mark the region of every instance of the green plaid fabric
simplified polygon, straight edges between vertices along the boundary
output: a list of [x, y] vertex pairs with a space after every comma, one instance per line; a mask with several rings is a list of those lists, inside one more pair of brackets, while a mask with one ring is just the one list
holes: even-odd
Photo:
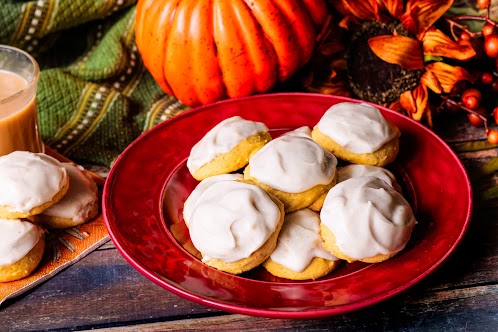
[[40, 125], [44, 142], [68, 157], [78, 162], [109, 165], [123, 149], [142, 133], [157, 124], [187, 109], [184, 105], [162, 91], [144, 67], [136, 47], [134, 38], [135, 0], [44, 0], [30, 1], [2, 0], [0, 4], [0, 43], [22, 48], [34, 56], [40, 64], [41, 72], [37, 97]]

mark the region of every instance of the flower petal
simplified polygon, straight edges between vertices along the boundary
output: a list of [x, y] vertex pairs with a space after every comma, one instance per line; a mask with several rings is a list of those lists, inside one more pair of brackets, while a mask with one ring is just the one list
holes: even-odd
[[399, 113], [403, 112], [404, 109], [399, 100], [396, 101], [391, 103], [388, 107], [390, 109], [394, 111]]
[[449, 93], [453, 88], [456, 83], [462, 80], [467, 80], [471, 82], [475, 82], [475, 78], [468, 72], [464, 68], [456, 66], [452, 66], [442, 62], [436, 62], [430, 64], [426, 66], [426, 70], [432, 72], [437, 78], [443, 89], [444, 93]]
[[438, 94], [442, 94], [442, 87], [438, 79], [435, 74], [431, 71], [426, 71], [422, 76], [420, 80], [420, 83], [424, 85], [430, 89], [434, 92]]
[[404, 27], [415, 35], [420, 39], [427, 30], [450, 8], [453, 3], [453, 0], [440, 0], [436, 1], [432, 0], [409, 0], [406, 6], [406, 12], [401, 16], [401, 21]]
[[461, 45], [456, 43], [441, 31], [437, 29], [433, 29], [426, 32], [422, 39], [424, 55], [437, 56], [441, 56], [461, 60], [467, 60], [473, 57], [476, 53], [474, 49], [469, 44], [465, 44]]
[[374, 54], [386, 62], [393, 64], [397, 64], [407, 69], [420, 69], [424, 67], [422, 49], [422, 44], [417, 40], [408, 37], [402, 36], [383, 35], [370, 38], [368, 41], [370, 47]]
[[428, 92], [426, 87], [421, 84], [411, 91], [407, 91], [400, 95], [400, 102], [403, 107], [414, 120], [419, 121], [422, 117], [422, 116], [426, 111], [428, 107]]
[[433, 128], [433, 111], [431, 107], [429, 106], [426, 111], [425, 113], [428, 126], [431, 128]]
[[332, 2], [334, 9], [338, 10], [341, 15], [344, 16], [350, 16], [354, 14], [350, 11], [348, 4], [347, 6], [347, 1], [343, 0], [334, 0], [330, 2]]
[[404, 110], [405, 110], [410, 114], [416, 112], [416, 103], [411, 90], [407, 90], [409, 91], [406, 91], [400, 95], [400, 103]]
[[412, 15], [412, 12], [407, 9], [402, 15], [401, 18], [401, 22], [404, 28], [413, 33], [416, 34], [415, 32], [419, 29], [418, 28], [416, 20]]
[[394, 18], [399, 19], [400, 19], [403, 13], [403, 0], [383, 0], [384, 5], [385, 7]]
[[375, 0], [350, 1], [344, 0], [338, 0], [334, 2], [334, 6], [344, 15], [351, 15], [361, 20], [368, 20], [379, 19], [379, 3]]
[[359, 23], [358, 19], [351, 15], [349, 15], [342, 18], [343, 19], [339, 22], [338, 26], [344, 29], [349, 30], [356, 25], [360, 24]]

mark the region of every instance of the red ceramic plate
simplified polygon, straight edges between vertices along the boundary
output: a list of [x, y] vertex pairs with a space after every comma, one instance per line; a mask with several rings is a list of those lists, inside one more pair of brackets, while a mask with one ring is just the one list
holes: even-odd
[[346, 101], [359, 102], [351, 99], [322, 95], [296, 93], [264, 95], [221, 102], [189, 111], [159, 125], [139, 138], [119, 157], [111, 171], [105, 185], [103, 210], [110, 236], [121, 253], [137, 270], [156, 283], [176, 294], [193, 301], [230, 312], [278, 318], [312, 318], [344, 313], [371, 305], [396, 295], [421, 280], [443, 262], [461, 240], [469, 223], [472, 203], [470, 183], [462, 164], [446, 144], [423, 126], [395, 112], [379, 107], [384, 116], [401, 129], [400, 153], [395, 163], [390, 167], [404, 187], [404, 192], [414, 208], [418, 222], [408, 247], [392, 259], [382, 263], [369, 265], [361, 263], [345, 264], [330, 275], [316, 281], [298, 282], [275, 278], [260, 268], [240, 276], [233, 276], [205, 266], [197, 259], [182, 218], [183, 203], [197, 183], [190, 175], [186, 167], [186, 160], [192, 147], [206, 132], [223, 119], [239, 114], [246, 119], [265, 122], [275, 136], [294, 128], [306, 125], [312, 128], [331, 105]]

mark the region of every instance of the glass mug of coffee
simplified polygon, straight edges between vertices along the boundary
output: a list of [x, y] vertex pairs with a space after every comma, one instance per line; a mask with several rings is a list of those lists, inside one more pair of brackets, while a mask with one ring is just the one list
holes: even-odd
[[35, 59], [25, 52], [16, 48], [4, 45], [0, 45], [0, 156], [5, 155], [17, 150], [21, 150], [35, 152], [44, 152], [44, 148], [38, 126], [37, 110], [35, 100], [36, 92], [39, 76], [39, 67]]

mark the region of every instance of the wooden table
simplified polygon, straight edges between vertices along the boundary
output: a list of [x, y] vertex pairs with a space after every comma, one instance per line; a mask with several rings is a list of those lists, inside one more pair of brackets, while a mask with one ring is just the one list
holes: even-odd
[[[231, 314], [199, 305], [172, 294], [145, 278], [127, 263], [110, 242], [106, 244], [82, 260], [26, 294], [8, 302], [0, 308], [0, 331], [51, 330], [79, 330], [102, 329], [108, 331], [137, 331], [198, 330], [206, 331], [233, 330], [304, 330], [369, 331], [373, 330], [452, 331], [498, 331], [498, 210], [496, 202], [484, 202], [479, 198], [484, 190], [498, 183], [496, 174], [491, 180], [473, 182], [474, 186], [475, 206], [472, 222], [463, 242], [456, 251], [438, 270], [423, 281], [402, 294], [372, 307], [345, 315], [313, 320], [283, 320], [260, 318]], [[438, 132], [452, 147], [461, 142], [480, 140], [485, 138], [483, 130], [470, 127], [461, 119], [457, 119]], [[498, 154], [498, 148], [476, 152], [468, 152], [459, 154], [471, 177], [476, 173], [476, 168]]]

